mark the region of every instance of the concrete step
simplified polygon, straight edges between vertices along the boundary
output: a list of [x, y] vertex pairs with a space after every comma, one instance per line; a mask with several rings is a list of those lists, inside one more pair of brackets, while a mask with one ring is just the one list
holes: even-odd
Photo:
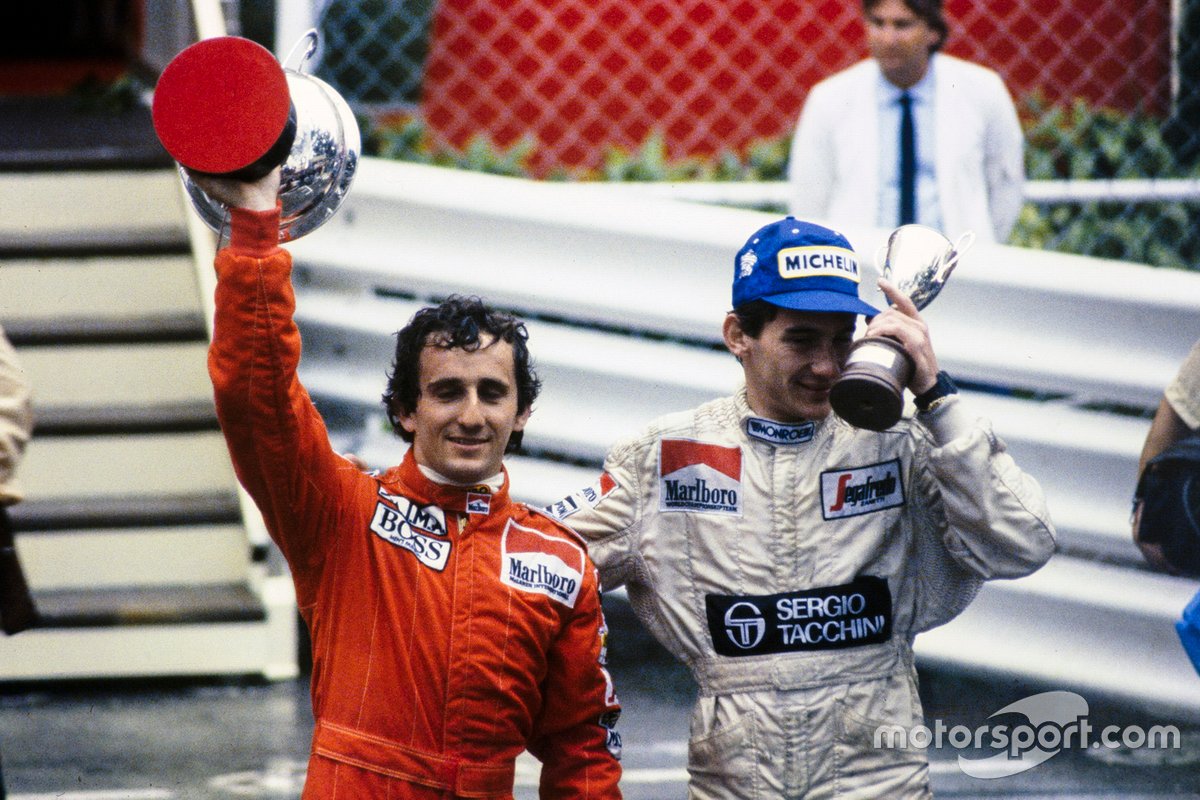
[[[120, 255], [5, 259], [0, 274], [0, 315], [8, 335], [15, 345], [62, 344], [71, 342], [193, 340], [203, 339], [207, 336], [199, 299], [195, 268], [187, 253], [149, 255], [124, 253]], [[0, 174], [0, 197], [3, 192], [4, 175]]]
[[17, 537], [17, 549], [29, 584], [35, 592], [66, 591], [82, 587], [107, 590], [130, 586], [163, 587], [178, 584], [178, 575], [188, 575], [193, 586], [210, 586], [245, 581], [247, 573], [247, 541], [239, 520], [222, 524], [185, 524], [150, 527], [74, 528], [47, 530]]
[[233, 621], [181, 621], [143, 620], [144, 624], [129, 624], [129, 619], [118, 625], [35, 628], [5, 639], [4, 656], [0, 661], [0, 682], [18, 682], [178, 676], [231, 676], [254, 675], [270, 680], [290, 679], [298, 675], [295, 599], [289, 577], [267, 578], [261, 586], [252, 587], [265, 612], [265, 619]]
[[0, 251], [9, 253], [34, 252], [60, 252], [66, 250], [136, 248], [141, 250], [169, 248], [182, 249], [189, 247], [184, 202], [177, 171], [169, 169], [35, 172], [0, 172]]
[[266, 612], [258, 596], [244, 583], [198, 585], [190, 584], [146, 587], [141, 586], [33, 591], [40, 626], [52, 628], [106, 627], [104, 626], [260, 622], [266, 619]]
[[36, 389], [37, 435], [123, 431], [132, 432], [217, 429], [211, 385], [206, 372], [207, 342], [188, 342], [134, 342], [126, 344], [82, 344], [63, 346], [46, 345], [20, 348], [17, 355]]
[[21, 479], [28, 501], [59, 501], [65, 503], [123, 498], [141, 498], [146, 501], [218, 495], [231, 492], [236, 484], [224, 441], [218, 431], [197, 433], [111, 434], [80, 437], [35, 437], [29, 446], [21, 468]]

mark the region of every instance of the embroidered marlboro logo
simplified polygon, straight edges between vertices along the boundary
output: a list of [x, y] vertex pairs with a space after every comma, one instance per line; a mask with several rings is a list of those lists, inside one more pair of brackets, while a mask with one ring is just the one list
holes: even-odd
[[518, 590], [542, 594], [569, 607], [574, 607], [583, 580], [586, 558], [583, 548], [566, 540], [524, 527], [509, 520], [502, 539], [501, 582]]
[[659, 510], [664, 511], [686, 511], [740, 516], [742, 512], [741, 489], [741, 450], [737, 447], [729, 447], [687, 439], [663, 439], [660, 443], [660, 497]]

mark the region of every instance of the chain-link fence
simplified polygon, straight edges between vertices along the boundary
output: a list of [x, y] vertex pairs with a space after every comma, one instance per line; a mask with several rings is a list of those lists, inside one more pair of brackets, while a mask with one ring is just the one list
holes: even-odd
[[[326, 0], [319, 19], [324, 43], [321, 72], [364, 115], [369, 149], [377, 153], [546, 177], [637, 179], [782, 179], [789, 139], [810, 85], [866, 56], [861, 0], [439, 0]], [[1200, 176], [1200, 0], [1009, 0], [991, 3], [946, 0], [951, 31], [945, 52], [990, 65], [1002, 74], [1017, 102], [1027, 134], [1027, 174], [1031, 180], [1078, 179], [1190, 178]], [[1195, 201], [1092, 201], [1027, 205], [1013, 242], [1183, 268], [1200, 264], [1200, 219]]]

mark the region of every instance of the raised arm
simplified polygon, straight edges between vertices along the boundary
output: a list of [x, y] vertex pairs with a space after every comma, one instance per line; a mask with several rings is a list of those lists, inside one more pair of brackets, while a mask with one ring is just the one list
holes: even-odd
[[214, 387], [217, 413], [238, 477], [263, 513], [268, 529], [291, 563], [318, 564], [339, 521], [339, 499], [354, 485], [372, 481], [330, 449], [326, 429], [296, 374], [301, 348], [300, 334], [293, 320], [295, 300], [290, 278], [292, 264], [290, 254], [278, 246], [279, 211], [276, 200], [278, 171], [255, 183], [197, 177], [202, 189], [231, 206], [230, 245], [216, 254], [217, 281], [213, 339], [209, 354], [209, 371]]

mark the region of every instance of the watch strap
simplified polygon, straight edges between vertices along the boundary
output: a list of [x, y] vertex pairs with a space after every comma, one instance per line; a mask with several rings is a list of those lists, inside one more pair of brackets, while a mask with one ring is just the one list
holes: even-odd
[[930, 410], [941, 400], [958, 392], [957, 386], [945, 371], [938, 371], [935, 385], [914, 398], [914, 404], [919, 412], [925, 412]]

